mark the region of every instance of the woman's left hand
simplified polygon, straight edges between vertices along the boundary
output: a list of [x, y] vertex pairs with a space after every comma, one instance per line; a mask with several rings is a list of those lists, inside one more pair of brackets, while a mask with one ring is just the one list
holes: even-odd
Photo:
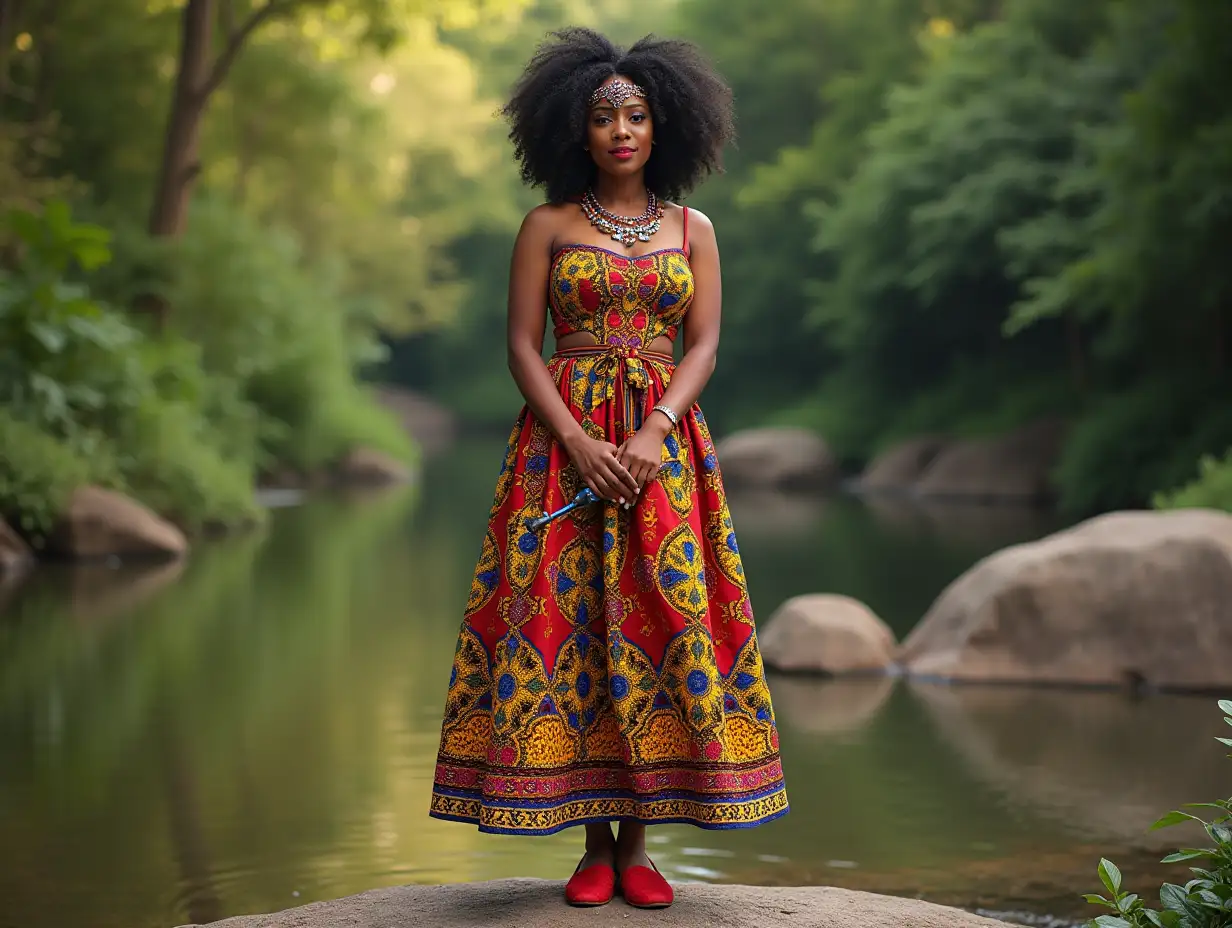
[[617, 454], [618, 460], [629, 471], [637, 485], [639, 494], [657, 474], [662, 462], [662, 451], [664, 439], [654, 428], [644, 428], [620, 445]]

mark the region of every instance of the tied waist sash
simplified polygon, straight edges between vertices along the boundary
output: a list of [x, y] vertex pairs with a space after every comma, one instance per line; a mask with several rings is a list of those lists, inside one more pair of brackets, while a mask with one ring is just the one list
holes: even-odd
[[628, 432], [636, 431], [640, 426], [646, 413], [645, 400], [650, 382], [644, 359], [674, 366], [676, 362], [671, 355], [627, 345], [588, 345], [556, 350], [552, 358], [598, 357], [592, 373], [597, 383], [604, 383], [605, 397], [610, 400], [615, 398], [617, 380], [623, 381], [624, 407], [623, 424]]

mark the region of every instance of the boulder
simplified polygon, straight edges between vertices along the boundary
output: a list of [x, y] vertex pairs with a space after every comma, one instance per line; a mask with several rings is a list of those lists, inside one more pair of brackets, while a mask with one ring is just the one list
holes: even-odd
[[187, 539], [180, 530], [137, 501], [116, 492], [90, 486], [80, 488], [73, 493], [65, 512], [48, 537], [47, 553], [70, 558], [123, 557], [175, 558], [184, 555], [188, 548]]
[[0, 576], [7, 574], [18, 574], [32, 566], [34, 559], [32, 551], [22, 538], [7, 523], [4, 519], [0, 517]]
[[947, 440], [939, 436], [922, 436], [896, 444], [877, 456], [865, 470], [856, 483], [856, 488], [861, 491], [905, 491], [911, 488], [948, 444]]
[[1009, 547], [982, 560], [946, 588], [902, 645], [897, 659], [909, 674], [954, 680], [1096, 685], [1142, 684], [1167, 689], [1203, 689], [1232, 687], [1232, 514], [1194, 509], [1168, 512], [1121, 512], [1100, 516], [1037, 541]]
[[352, 450], [339, 462], [334, 471], [334, 479], [343, 485], [362, 486], [376, 486], [409, 482], [412, 472], [405, 464], [389, 455], [370, 448], [361, 447]]
[[563, 902], [563, 882], [524, 878], [475, 883], [400, 886], [376, 889], [355, 896], [313, 903], [270, 915], [242, 915], [211, 923], [216, 928], [323, 928], [346, 925], [350, 928], [473, 928], [477, 926], [510, 926], [542, 928], [574, 928], [582, 924], [682, 928], [988, 928], [1007, 923], [919, 900], [823, 886], [771, 887], [690, 883], [676, 886], [676, 901], [669, 909], [648, 911], [631, 908], [618, 897], [606, 906], [590, 909], [572, 909]]
[[837, 461], [824, 440], [817, 434], [804, 429], [788, 427], [767, 427], [737, 432], [719, 441], [715, 447], [724, 481], [734, 485], [774, 487], [793, 489], [812, 489], [833, 486], [841, 476]]
[[1060, 453], [1064, 431], [1062, 423], [1052, 420], [1044, 420], [997, 437], [955, 442], [942, 449], [924, 470], [913, 489], [921, 496], [1013, 501], [1027, 503], [1044, 503], [1055, 497], [1050, 475]]
[[833, 594], [810, 594], [792, 598], [783, 604], [771, 617], [768, 625], [758, 636], [760, 650], [765, 664], [782, 671], [809, 671], [836, 675], [857, 672], [884, 671], [892, 664], [896, 643], [894, 635], [887, 625], [862, 603], [850, 597]]

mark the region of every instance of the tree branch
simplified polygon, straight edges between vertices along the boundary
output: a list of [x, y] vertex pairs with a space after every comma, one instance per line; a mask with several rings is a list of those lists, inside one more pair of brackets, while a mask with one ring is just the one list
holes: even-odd
[[220, 0], [219, 16], [222, 34], [225, 40], [229, 42], [235, 34], [234, 0]]
[[[207, 98], [221, 85], [243, 45], [250, 35], [263, 23], [294, 8], [301, 0], [269, 0], [265, 5], [251, 14], [240, 26], [229, 31], [226, 45], [214, 64], [208, 77], [200, 92], [203, 98]], [[224, 0], [226, 7], [230, 6], [229, 0]]]

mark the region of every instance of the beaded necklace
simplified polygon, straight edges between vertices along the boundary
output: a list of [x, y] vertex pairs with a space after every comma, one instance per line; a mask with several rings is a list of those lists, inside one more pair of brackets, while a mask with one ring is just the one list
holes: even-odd
[[664, 210], [652, 191], [647, 191], [647, 205], [642, 214], [636, 217], [619, 216], [604, 208], [598, 201], [593, 191], [589, 189], [581, 197], [580, 206], [587, 218], [593, 226], [628, 247], [638, 241], [647, 242], [651, 236], [659, 231]]

